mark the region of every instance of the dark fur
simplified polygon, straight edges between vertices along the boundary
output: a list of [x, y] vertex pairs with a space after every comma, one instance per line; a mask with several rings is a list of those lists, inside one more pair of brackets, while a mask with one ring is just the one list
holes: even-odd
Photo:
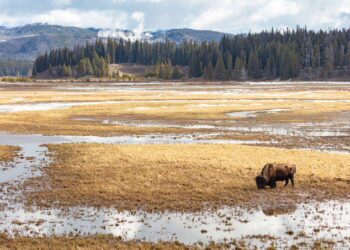
[[258, 189], [264, 189], [266, 185], [272, 188], [276, 188], [276, 182], [279, 181], [285, 181], [285, 186], [287, 186], [289, 182], [289, 179], [292, 183], [293, 188], [294, 186], [294, 176], [296, 172], [296, 165], [284, 164], [269, 163], [264, 166], [260, 175], [255, 178]]

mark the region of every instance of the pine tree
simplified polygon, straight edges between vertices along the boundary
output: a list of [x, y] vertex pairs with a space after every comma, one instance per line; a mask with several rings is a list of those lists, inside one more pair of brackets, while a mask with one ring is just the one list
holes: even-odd
[[102, 63], [103, 63], [103, 72], [102, 76], [107, 77], [109, 76], [109, 60], [107, 56], [106, 60], [105, 58]]
[[254, 79], [258, 79], [260, 76], [260, 68], [259, 59], [256, 53], [255, 52], [251, 52], [249, 55], [248, 68], [248, 72], [250, 77]]
[[248, 73], [245, 66], [242, 67], [241, 76], [241, 80], [242, 80], [246, 81], [248, 78]]
[[334, 47], [330, 46], [325, 50], [325, 57], [323, 73], [323, 77], [328, 77], [332, 74], [334, 67], [334, 55], [333, 48]]
[[228, 54], [227, 59], [227, 67], [226, 74], [227, 74], [226, 78], [228, 79], [232, 79], [233, 77], [233, 62], [232, 55], [230, 54]]
[[337, 65], [341, 68], [339, 69], [344, 69], [345, 61], [345, 45], [342, 44], [339, 49], [338, 61]]
[[207, 79], [212, 80], [214, 79], [214, 71], [213, 66], [211, 61], [209, 61], [207, 69]]
[[190, 76], [193, 77], [200, 77], [203, 73], [203, 65], [200, 61], [197, 54], [193, 54], [190, 63], [190, 70], [189, 68]]
[[62, 76], [67, 76], [65, 77], [70, 76], [71, 76], [72, 73], [71, 70], [70, 66], [67, 66], [65, 63], [62, 68]]
[[242, 73], [243, 63], [239, 57], [236, 57], [235, 63], [233, 76], [235, 80], [241, 80], [242, 78]]
[[218, 60], [217, 60], [214, 72], [214, 75], [215, 79], [220, 80], [225, 80], [226, 78], [226, 74], [227, 76], [224, 63], [222, 56], [219, 56]]
[[67, 66], [67, 71], [68, 75], [66, 76], [72, 76], [72, 70], [70, 65]]
[[37, 67], [35, 64], [33, 67], [32, 74], [33, 76], [37, 76], [38, 72]]
[[272, 56], [271, 55], [268, 59], [267, 63], [267, 67], [269, 75], [272, 77], [276, 77], [277, 72], [275, 62], [275, 58]]
[[176, 65], [174, 68], [172, 76], [172, 79], [177, 80], [181, 79], [185, 77], [185, 73], [183, 71], [180, 66]]
[[53, 76], [53, 70], [51, 65], [50, 63], [48, 71], [49, 75], [49, 76]]
[[85, 58], [81, 60], [80, 61], [77, 68], [77, 73], [79, 76], [83, 76], [87, 75], [86, 70], [86, 66], [85, 61], [90, 59]]
[[314, 50], [312, 58], [312, 67], [315, 68], [319, 68], [321, 64], [320, 59], [321, 61], [320, 56], [320, 50], [319, 46], [316, 46], [315, 45]]
[[171, 80], [173, 75], [173, 68], [170, 61], [168, 61], [168, 62], [164, 64], [164, 77], [163, 79], [167, 80]]
[[349, 66], [350, 64], [350, 42], [348, 42], [347, 45], [347, 47], [344, 60], [344, 64], [347, 66]]
[[83, 75], [92, 76], [94, 73], [93, 68], [91, 62], [88, 58], [86, 58], [85, 65], [85, 74]]

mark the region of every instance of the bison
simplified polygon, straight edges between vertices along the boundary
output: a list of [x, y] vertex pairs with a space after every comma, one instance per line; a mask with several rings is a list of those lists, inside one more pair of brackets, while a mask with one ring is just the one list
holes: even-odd
[[294, 176], [296, 172], [296, 167], [295, 165], [285, 164], [269, 163], [264, 166], [260, 175], [255, 178], [258, 189], [264, 189], [266, 185], [272, 188], [276, 188], [276, 182], [279, 181], [285, 181], [285, 186], [287, 186], [289, 182], [289, 179], [292, 183], [293, 188], [294, 186]]

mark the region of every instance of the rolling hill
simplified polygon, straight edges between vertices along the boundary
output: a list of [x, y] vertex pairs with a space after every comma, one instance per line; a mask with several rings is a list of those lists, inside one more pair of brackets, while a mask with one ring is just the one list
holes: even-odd
[[0, 57], [5, 58], [19, 59], [34, 60], [38, 55], [55, 48], [58, 48], [66, 46], [70, 48], [78, 44], [84, 44], [88, 41], [92, 42], [99, 38], [105, 38], [110, 37], [134, 40], [139, 39], [147, 40], [151, 42], [168, 40], [178, 43], [191, 40], [199, 42], [213, 40], [218, 41], [224, 34], [219, 32], [202, 30], [182, 29], [173, 29], [164, 31], [144, 32], [140, 34], [136, 34], [130, 30], [116, 30], [104, 29], [68, 27], [56, 25], [40, 24], [29, 24], [23, 26], [10, 28], [4, 27], [0, 27]]

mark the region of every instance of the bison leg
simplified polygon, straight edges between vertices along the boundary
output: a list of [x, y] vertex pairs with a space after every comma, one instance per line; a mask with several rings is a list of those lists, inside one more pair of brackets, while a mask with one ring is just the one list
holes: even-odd
[[294, 177], [289, 178], [291, 179], [292, 185], [294, 188]]
[[276, 181], [272, 181], [270, 184], [270, 188], [274, 189], [275, 187], [276, 189], [277, 184], [276, 186]]
[[289, 183], [289, 179], [286, 179], [285, 184], [286, 187]]

